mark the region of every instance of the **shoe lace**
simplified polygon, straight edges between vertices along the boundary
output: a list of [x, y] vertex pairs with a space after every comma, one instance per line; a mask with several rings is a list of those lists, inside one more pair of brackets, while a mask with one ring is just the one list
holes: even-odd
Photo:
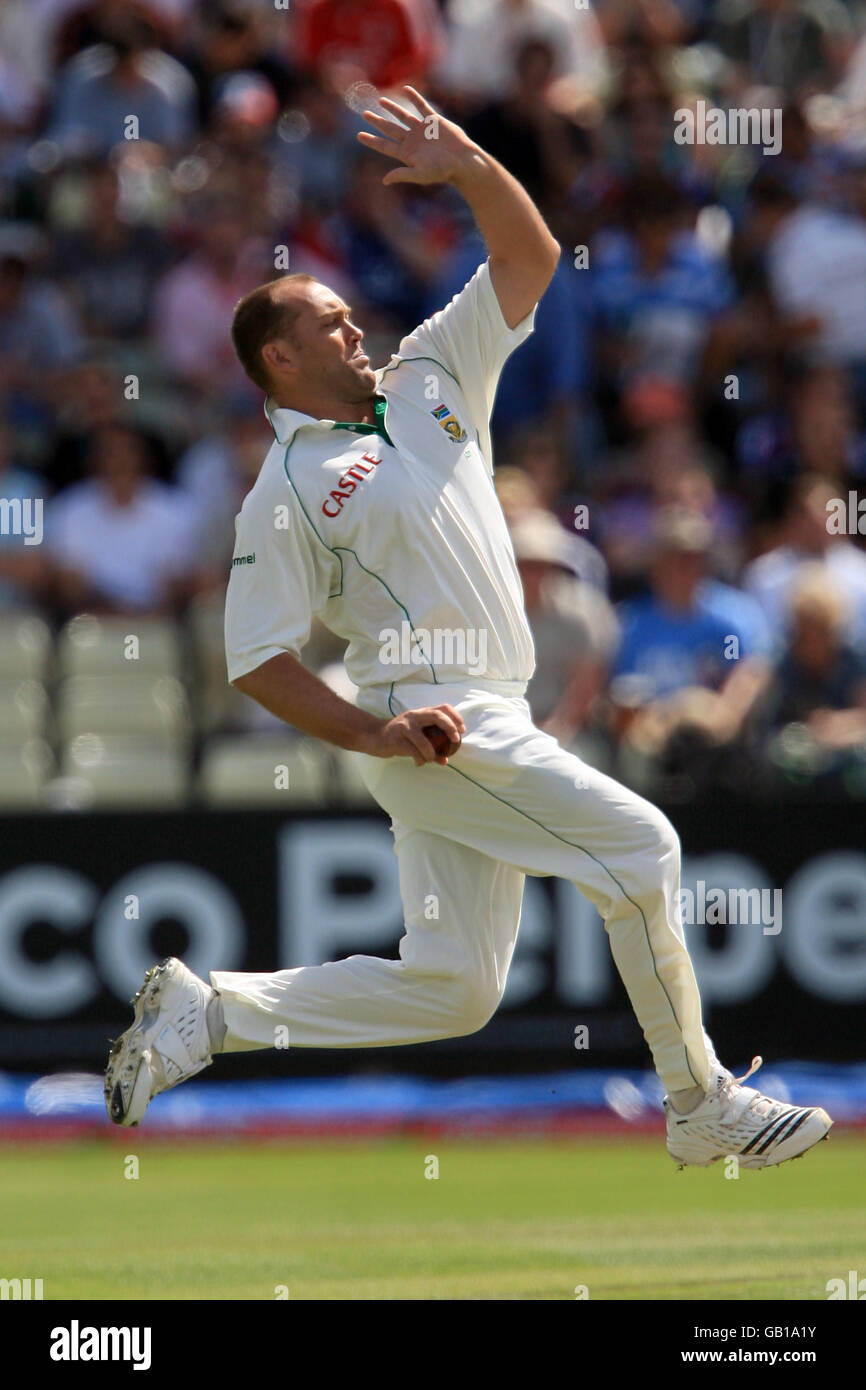
[[[763, 1064], [762, 1056], [755, 1056], [748, 1071], [742, 1076], [738, 1078], [729, 1073], [720, 1090], [720, 1100], [727, 1111], [733, 1104], [736, 1098], [735, 1092], [748, 1081]], [[746, 1112], [765, 1114], [773, 1103], [768, 1098], [757, 1091], [745, 1108]]]
[[749, 1070], [740, 1078], [731, 1078], [734, 1085], [742, 1085], [753, 1075], [759, 1070], [763, 1063], [762, 1056], [755, 1056], [752, 1060]]

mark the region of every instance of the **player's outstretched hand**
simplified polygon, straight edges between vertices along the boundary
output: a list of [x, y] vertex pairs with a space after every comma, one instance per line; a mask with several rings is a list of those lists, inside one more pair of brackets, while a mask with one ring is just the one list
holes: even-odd
[[459, 713], [448, 703], [436, 706], [407, 711], [383, 723], [364, 745], [361, 751], [376, 757], [411, 756], [418, 768], [433, 761], [444, 766], [460, 745], [466, 726]]
[[387, 97], [379, 98], [379, 106], [391, 113], [392, 119], [368, 109], [362, 115], [380, 134], [360, 131], [357, 138], [363, 144], [398, 161], [402, 167], [390, 170], [383, 179], [384, 184], [402, 183], [427, 184], [450, 182], [478, 149], [460, 127], [437, 113], [415, 89], [407, 85], [402, 89], [419, 114], [408, 111], [401, 105]]

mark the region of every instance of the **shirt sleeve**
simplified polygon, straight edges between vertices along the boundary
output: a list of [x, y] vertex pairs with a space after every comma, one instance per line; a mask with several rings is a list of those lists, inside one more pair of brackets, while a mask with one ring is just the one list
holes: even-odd
[[312, 532], [309, 523], [291, 493], [280, 493], [278, 499], [268, 488], [258, 496], [253, 492], [247, 497], [235, 523], [236, 541], [226, 596], [225, 623], [226, 656], [229, 681], [233, 681], [285, 651], [298, 658], [310, 635], [313, 617], [320, 612], [339, 585], [339, 561]]
[[492, 466], [489, 430], [489, 423], [500, 375], [507, 358], [533, 331], [537, 305], [516, 328], [508, 329], [490, 275], [489, 261], [485, 261], [450, 303], [427, 319], [401, 342], [398, 356], [402, 357], [425, 356], [441, 363], [457, 380], [464, 396], [486, 460]]

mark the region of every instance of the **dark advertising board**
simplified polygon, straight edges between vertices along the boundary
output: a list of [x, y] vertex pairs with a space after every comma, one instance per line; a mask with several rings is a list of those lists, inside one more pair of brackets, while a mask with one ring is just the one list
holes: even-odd
[[[200, 974], [211, 968], [265, 970], [318, 963], [352, 953], [395, 955], [402, 922], [396, 864], [387, 820], [379, 814], [283, 814], [270, 811], [8, 817], [0, 821], [0, 1069], [39, 1071], [103, 1064], [107, 1038], [116, 1036], [130, 1019], [128, 1003], [148, 966], [166, 954], [179, 954]], [[705, 1003], [706, 1022], [720, 1053], [733, 1065], [759, 1051], [769, 1059], [861, 1060], [866, 1050], [866, 851], [860, 808], [850, 803], [777, 807], [727, 799], [721, 804], [678, 807], [671, 814], [684, 842], [683, 916]], [[503, 1004], [494, 1019], [478, 1034], [423, 1046], [355, 1052], [304, 1051], [303, 1072], [313, 1074], [358, 1067], [450, 1073], [569, 1066], [578, 1048], [593, 1067], [647, 1065], [648, 1055], [614, 967], [601, 919], [569, 882], [528, 878], [519, 939]], [[274, 1074], [286, 1059], [258, 1053], [225, 1061], [240, 1074]]]

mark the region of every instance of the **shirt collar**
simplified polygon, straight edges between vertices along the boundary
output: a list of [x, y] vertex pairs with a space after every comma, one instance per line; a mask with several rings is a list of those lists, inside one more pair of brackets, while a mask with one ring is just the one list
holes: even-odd
[[331, 429], [335, 422], [328, 420], [321, 420], [297, 410], [286, 407], [277, 407], [269, 395], [264, 402], [264, 412], [270, 424], [278, 443], [286, 445], [290, 442], [294, 434], [302, 427], [310, 427], [324, 429]]
[[[320, 419], [292, 408], [276, 406], [269, 394], [264, 401], [264, 412], [279, 444], [288, 445], [297, 431], [304, 426], [329, 431], [336, 428], [343, 423], [328, 419]], [[377, 382], [375, 394], [379, 396], [383, 395], [381, 388], [381, 371], [376, 371]]]

